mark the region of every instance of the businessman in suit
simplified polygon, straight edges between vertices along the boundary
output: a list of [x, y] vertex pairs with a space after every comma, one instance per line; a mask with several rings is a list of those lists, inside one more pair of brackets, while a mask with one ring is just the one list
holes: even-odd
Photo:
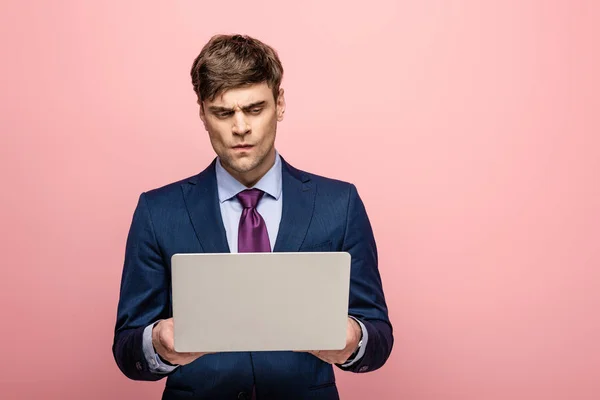
[[[280, 87], [283, 69], [277, 54], [271, 47], [251, 37], [236, 35], [217, 35], [208, 42], [194, 61], [191, 72], [193, 86], [198, 99], [200, 116], [217, 156], [207, 168], [197, 175], [141, 194], [133, 218], [127, 241], [112, 353], [121, 371], [130, 379], [153, 381], [167, 377], [163, 399], [317, 399], [330, 400], [339, 398], [332, 365], [342, 370], [361, 373], [373, 371], [384, 365], [392, 349], [393, 336], [378, 267], [376, 245], [367, 213], [354, 185], [301, 171], [288, 164], [275, 148], [277, 123], [283, 120], [285, 111], [284, 89]], [[346, 347], [340, 351], [274, 352], [196, 353], [176, 353], [173, 347], [173, 323], [171, 310], [170, 259], [176, 253], [270, 252], [345, 251], [351, 254], [351, 277]], [[310, 287], [306, 287], [306, 295], [310, 297]]]

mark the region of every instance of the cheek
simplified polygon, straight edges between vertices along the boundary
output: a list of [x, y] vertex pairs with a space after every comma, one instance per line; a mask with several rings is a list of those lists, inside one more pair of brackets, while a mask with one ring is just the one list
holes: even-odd
[[224, 136], [222, 132], [217, 128], [213, 126], [208, 129], [209, 136], [212, 143], [216, 145], [222, 145], [224, 142]]
[[270, 115], [260, 120], [258, 126], [260, 127], [261, 137], [264, 139], [268, 140], [275, 135], [276, 125], [276, 115]]

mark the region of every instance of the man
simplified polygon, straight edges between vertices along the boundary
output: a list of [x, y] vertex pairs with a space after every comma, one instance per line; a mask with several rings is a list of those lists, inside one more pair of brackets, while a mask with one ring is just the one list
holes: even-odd
[[[280, 86], [283, 69], [276, 52], [270, 47], [252, 37], [217, 35], [208, 42], [194, 62], [191, 71], [193, 86], [198, 98], [200, 116], [217, 157], [204, 171], [197, 175], [142, 194], [135, 210], [127, 242], [113, 348], [114, 357], [121, 371], [130, 379], [151, 381], [167, 377], [163, 399], [339, 399], [332, 366], [354, 372], [368, 372], [380, 368], [388, 358], [393, 344], [393, 336], [377, 264], [376, 244], [365, 209], [355, 187], [351, 184], [314, 175], [295, 169], [278, 154], [274, 146], [277, 124], [284, 119], [285, 106], [284, 91]], [[348, 251], [351, 255], [351, 280], [346, 348], [339, 351], [283, 352], [179, 353], [174, 351], [170, 285], [170, 259], [174, 253], [218, 253], [247, 252]], [[306, 287], [306, 296], [310, 296], [310, 287]]]

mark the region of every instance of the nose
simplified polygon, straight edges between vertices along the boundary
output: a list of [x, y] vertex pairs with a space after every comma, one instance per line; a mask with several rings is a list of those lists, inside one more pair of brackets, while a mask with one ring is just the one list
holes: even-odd
[[233, 122], [232, 132], [237, 135], [244, 135], [250, 132], [250, 127], [247, 122], [244, 113], [240, 111], [236, 112], [234, 117]]

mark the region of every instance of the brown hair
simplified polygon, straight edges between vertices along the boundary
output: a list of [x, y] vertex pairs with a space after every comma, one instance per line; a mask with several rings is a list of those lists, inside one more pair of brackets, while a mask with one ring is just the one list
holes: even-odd
[[198, 56], [194, 61], [191, 70], [191, 77], [194, 90], [198, 97], [199, 101], [212, 100], [219, 94], [227, 90], [253, 84], [266, 82], [273, 92], [274, 98], [277, 99], [283, 74], [283, 68], [276, 51], [271, 47], [248, 35], [214, 35], [203, 48]]

